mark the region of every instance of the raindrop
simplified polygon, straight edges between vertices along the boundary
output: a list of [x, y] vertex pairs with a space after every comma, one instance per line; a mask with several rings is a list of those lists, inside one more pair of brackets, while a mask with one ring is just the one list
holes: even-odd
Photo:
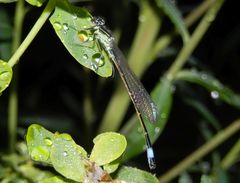
[[139, 21], [142, 22], [146, 21], [146, 16], [144, 15], [140, 15], [139, 17]]
[[218, 99], [219, 97], [219, 93], [216, 91], [211, 91], [211, 97], [214, 99]]
[[78, 34], [79, 39], [81, 42], [85, 42], [89, 40], [89, 37], [87, 32], [85, 31], [79, 31]]
[[51, 146], [53, 142], [52, 141], [49, 137], [47, 137], [44, 139], [44, 143], [48, 146]]
[[92, 57], [92, 61], [97, 65], [95, 66], [99, 67], [103, 66], [105, 62], [104, 62], [102, 54], [98, 53], [94, 54]]
[[88, 55], [86, 54], [84, 54], [83, 57], [84, 59], [88, 59]]
[[68, 152], [66, 151], [64, 151], [63, 154], [64, 157], [67, 157], [68, 156]]
[[161, 113], [161, 118], [164, 119], [167, 117], [166, 113]]
[[63, 23], [63, 27], [64, 33], [68, 33], [67, 32], [69, 29], [69, 27], [67, 23]]
[[2, 72], [0, 75], [0, 80], [4, 81], [9, 79], [10, 77], [10, 73], [8, 72]]
[[53, 25], [54, 29], [57, 31], [61, 30], [63, 27], [61, 23], [59, 22], [54, 22]]
[[156, 127], [154, 130], [157, 135], [160, 131], [161, 130], [160, 127]]
[[201, 79], [206, 80], [208, 76], [206, 75], [208, 74], [201, 74]]
[[141, 127], [138, 127], [137, 131], [139, 132], [137, 133], [142, 133], [143, 132]]
[[72, 17], [75, 21], [77, 18], [77, 14], [73, 14]]

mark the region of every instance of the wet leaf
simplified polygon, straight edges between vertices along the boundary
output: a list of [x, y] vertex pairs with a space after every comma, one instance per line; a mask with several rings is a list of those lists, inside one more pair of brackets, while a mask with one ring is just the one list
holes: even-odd
[[39, 183], [75, 183], [75, 181], [72, 181], [59, 176], [53, 176], [55, 177], [51, 177], [38, 182]]
[[46, 0], [25, 0], [25, 1], [34, 6], [41, 7], [42, 5]]
[[86, 67], [92, 70], [102, 77], [108, 77], [112, 75], [112, 64], [107, 55], [103, 50], [101, 56], [101, 51], [96, 43], [94, 35], [92, 30], [88, 30], [93, 26], [92, 21], [92, 16], [85, 9], [71, 5], [67, 1], [63, 0], [58, 2], [54, 12], [50, 19], [50, 21], [54, 28], [58, 36], [71, 55], [81, 64]]
[[[152, 92], [151, 95], [153, 100], [157, 106], [159, 110], [159, 117], [156, 123], [157, 124], [152, 124], [152, 123], [146, 120], [144, 120], [146, 126], [152, 142], [154, 142], [160, 135], [168, 119], [169, 114], [171, 109], [172, 101], [172, 86], [171, 82], [167, 79], [163, 78], [156, 86]], [[126, 160], [139, 154], [145, 150], [145, 141], [141, 125], [136, 117], [133, 117], [130, 122], [127, 122], [123, 129], [120, 131], [126, 136], [128, 144], [125, 154], [124, 152], [123, 160], [126, 161]]]
[[50, 158], [50, 154], [51, 148], [53, 141], [53, 136], [55, 135], [41, 126], [36, 124], [31, 124], [33, 125], [30, 125], [27, 132], [26, 139], [28, 150], [30, 155], [33, 160], [47, 163], [51, 163]]
[[65, 177], [72, 180], [82, 182], [86, 174], [86, 166], [87, 164], [86, 159], [86, 155], [87, 153], [74, 142], [70, 135], [66, 134], [55, 134], [54, 137], [53, 144], [51, 149], [50, 158], [54, 169]]
[[91, 153], [90, 158], [91, 161], [96, 163], [99, 166], [105, 165], [110, 163], [117, 159], [122, 155], [126, 148], [127, 144], [127, 142], [124, 136], [118, 133], [112, 132], [107, 132], [97, 136], [94, 140], [94, 146]]
[[177, 7], [173, 4], [173, 1], [165, 0], [155, 0], [157, 4], [165, 13], [170, 19], [175, 26], [176, 29], [180, 34], [181, 35], [184, 42], [185, 44], [189, 39], [189, 33], [182, 17], [181, 13]]
[[201, 178], [201, 183], [212, 183], [212, 182], [209, 176], [205, 175], [202, 175]]
[[12, 77], [12, 68], [7, 64], [8, 63], [1, 60], [0, 61], [0, 93], [6, 89], [9, 85], [11, 81]]
[[200, 85], [205, 88], [209, 91], [212, 98], [215, 99], [221, 99], [225, 102], [239, 109], [240, 109], [240, 95], [238, 94], [237, 94], [229, 88], [220, 83], [219, 80], [218, 80], [209, 74], [204, 72], [199, 72], [195, 70], [183, 70], [177, 74], [175, 79], [178, 80], [183, 80], [187, 81]]
[[122, 167], [117, 173], [115, 179], [122, 180], [127, 182], [131, 182], [148, 183], [158, 183], [158, 179], [150, 173], [135, 168], [129, 167]]

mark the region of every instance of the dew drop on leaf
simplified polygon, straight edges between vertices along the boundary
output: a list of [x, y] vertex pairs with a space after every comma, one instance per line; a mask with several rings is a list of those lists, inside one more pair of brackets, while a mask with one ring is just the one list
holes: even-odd
[[47, 137], [44, 139], [44, 143], [48, 146], [51, 146], [53, 142], [52, 141], [49, 137]]
[[89, 40], [89, 37], [87, 32], [85, 31], [80, 31], [79, 30], [78, 35], [80, 42], [85, 42]]
[[211, 97], [214, 99], [218, 99], [219, 97], [219, 93], [216, 91], [211, 91]]
[[53, 25], [54, 29], [57, 31], [61, 30], [63, 27], [61, 23], [59, 22], [54, 22]]
[[84, 59], [88, 59], [88, 55], [86, 54], [84, 54], [83, 57]]
[[154, 131], [157, 135], [159, 133], [161, 129], [158, 127], [157, 126], [154, 130]]
[[64, 33], [68, 33], [67, 32], [69, 29], [69, 25], [67, 23], [63, 23], [63, 27]]
[[64, 157], [67, 157], [68, 156], [68, 152], [66, 151], [64, 151], [63, 154]]
[[92, 61], [99, 67], [103, 66], [105, 62], [104, 62], [102, 54], [98, 53], [94, 54], [92, 57]]

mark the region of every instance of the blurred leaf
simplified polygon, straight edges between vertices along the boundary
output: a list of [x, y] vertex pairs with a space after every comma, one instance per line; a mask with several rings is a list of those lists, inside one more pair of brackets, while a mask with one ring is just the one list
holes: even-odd
[[75, 183], [75, 181], [69, 180], [59, 176], [55, 176], [53, 177], [47, 178], [43, 180], [38, 182], [39, 183]]
[[25, 0], [25, 1], [34, 6], [41, 7], [42, 5], [46, 0]]
[[10, 19], [7, 13], [8, 12], [4, 10], [6, 9], [0, 8], [0, 23], [1, 21], [0, 26], [0, 39], [7, 40], [5, 39], [10, 39], [12, 36], [12, 28]]
[[223, 169], [219, 166], [217, 167], [216, 168], [214, 172], [214, 181], [218, 183], [230, 183], [230, 181], [228, 177], [227, 171]]
[[99, 166], [105, 165], [117, 159], [122, 155], [126, 148], [127, 144], [127, 142], [124, 136], [118, 133], [112, 132], [107, 132], [99, 135], [93, 140], [94, 142], [94, 146], [91, 153], [90, 158], [91, 161], [96, 163]]
[[12, 47], [11, 41], [4, 41], [6, 42], [1, 42], [0, 47], [0, 58], [4, 59], [2, 60], [7, 60], [9, 59], [11, 55], [11, 51]]
[[6, 89], [9, 85], [11, 81], [12, 77], [12, 68], [7, 64], [9, 63], [2, 61], [4, 60], [0, 60], [0, 93]]
[[86, 169], [87, 165], [86, 158], [86, 152], [76, 144], [73, 140], [70, 135], [66, 134], [55, 134], [54, 137], [53, 143], [51, 149], [50, 158], [54, 169], [65, 177], [72, 180], [81, 182], [84, 178], [86, 175]]
[[18, 0], [0, 0], [0, 3], [9, 3], [16, 2]]
[[[212, 181], [210, 177], [206, 175], [202, 175], [201, 178], [201, 183], [212, 183]], [[218, 181], [217, 183], [219, 183]]]
[[31, 124], [33, 125], [30, 125], [27, 132], [26, 139], [27, 144], [30, 155], [33, 160], [47, 163], [51, 163], [50, 158], [50, 154], [51, 148], [53, 141], [53, 136], [55, 135], [41, 126], [36, 124]]
[[193, 182], [189, 174], [187, 173], [182, 173], [179, 178], [178, 183], [193, 183]]
[[129, 167], [120, 167], [122, 168], [117, 171], [115, 179], [122, 180], [127, 182], [131, 182], [148, 183], [158, 183], [158, 179], [150, 173], [135, 168]]
[[93, 27], [92, 21], [92, 16], [84, 9], [69, 4], [66, 0], [61, 0], [63, 1], [58, 1], [54, 12], [50, 19], [50, 21], [54, 28], [58, 36], [71, 55], [81, 64], [86, 67], [92, 70], [102, 77], [108, 77], [112, 75], [112, 64], [107, 55], [103, 50], [102, 56], [99, 49], [94, 39], [95, 39], [93, 34], [91, 30], [87, 29]]
[[26, 178], [34, 182], [37, 182], [50, 177], [54, 176], [55, 175], [50, 172], [45, 170], [42, 170], [35, 167], [31, 164], [24, 164], [20, 166], [18, 166], [18, 168], [19, 172]]
[[[145, 124], [148, 130], [148, 132], [153, 143], [154, 142], [155, 142], [160, 135], [168, 119], [169, 114], [171, 109], [172, 101], [172, 86], [171, 82], [167, 79], [163, 78], [156, 86], [152, 92], [151, 94], [152, 98], [159, 110], [159, 117], [156, 124], [152, 124], [152, 123], [145, 120]], [[123, 157], [124, 161], [125, 161], [144, 151], [145, 147], [145, 140], [143, 135], [142, 128], [137, 118], [135, 117], [130, 120], [132, 121], [126, 123], [126, 124], [121, 131], [126, 137], [127, 139], [128, 145]]]
[[187, 99], [184, 99], [185, 102], [197, 110], [200, 114], [201, 115], [205, 118], [208, 123], [212, 125], [215, 129], [216, 130], [220, 130], [221, 128], [220, 122], [218, 121], [208, 108], [204, 104], [199, 101], [198, 101], [195, 99], [185, 98]]
[[191, 70], [183, 70], [179, 72], [178, 72], [175, 79], [178, 80], [184, 80], [198, 84], [202, 86], [211, 92], [211, 97], [214, 99], [216, 99], [220, 98], [221, 99], [230, 105], [231, 105], [239, 109], [240, 109], [240, 95], [236, 94], [230, 89], [221, 84], [217, 79], [207, 73], [203, 72], [199, 72], [195, 70], [189, 71]]
[[173, 4], [173, 1], [167, 0], [155, 0], [159, 8], [161, 8], [170, 19], [175, 26], [176, 30], [179, 32], [182, 37], [184, 43], [188, 43], [187, 42], [189, 39], [189, 33], [182, 17], [181, 13], [177, 7]]

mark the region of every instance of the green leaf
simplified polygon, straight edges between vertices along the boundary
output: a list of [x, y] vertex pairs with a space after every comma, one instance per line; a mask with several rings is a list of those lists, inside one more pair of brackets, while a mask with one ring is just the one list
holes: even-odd
[[212, 183], [212, 181], [209, 176], [205, 175], [202, 175], [201, 178], [201, 183]]
[[94, 146], [91, 153], [90, 158], [91, 161], [96, 163], [99, 166], [105, 165], [110, 163], [117, 159], [122, 155], [126, 148], [127, 144], [127, 142], [124, 136], [118, 133], [112, 132], [107, 132], [99, 135], [95, 138], [94, 139]]
[[[1, 21], [0, 26], [0, 39], [6, 40], [11, 38], [12, 36], [12, 29], [11, 22], [6, 10], [2, 8], [0, 8], [0, 23]], [[1, 43], [2, 45], [2, 40]]]
[[44, 180], [37, 182], [40, 183], [75, 183], [75, 181], [69, 180], [59, 176], [55, 176], [53, 177], [44, 179]]
[[[144, 120], [146, 126], [152, 142], [154, 142], [160, 135], [163, 130], [166, 123], [171, 109], [172, 101], [172, 86], [171, 82], [167, 79], [163, 78], [156, 86], [152, 92], [151, 95], [153, 100], [157, 106], [159, 110], [159, 117], [156, 123], [157, 124], [152, 124], [152, 123], [146, 120]], [[129, 122], [127, 122], [123, 129], [120, 131], [126, 136], [128, 144], [125, 154], [124, 152], [123, 160], [125, 161], [139, 154], [144, 151], [145, 147], [145, 141], [141, 125], [136, 117], [135, 117]]]
[[188, 81], [193, 83], [198, 84], [210, 91], [211, 97], [214, 99], [221, 99], [225, 102], [239, 109], [240, 109], [240, 95], [235, 93], [230, 89], [222, 84], [215, 78], [209, 74], [204, 72], [199, 72], [195, 70], [189, 71], [191, 70], [184, 70], [177, 73], [175, 80], [183, 80]]
[[0, 0], [0, 3], [9, 3], [16, 2], [18, 0]]
[[129, 167], [122, 167], [117, 173], [115, 179], [122, 180], [127, 182], [131, 182], [148, 183], [158, 183], [158, 179], [156, 177], [149, 173], [135, 168]]
[[25, 0], [25, 1], [34, 6], [41, 7], [42, 5], [46, 0]]
[[83, 182], [85, 175], [86, 177], [86, 168], [88, 163], [86, 160], [86, 155], [87, 153], [74, 142], [70, 135], [66, 134], [55, 134], [54, 137], [53, 144], [52, 144], [50, 156], [51, 162], [55, 170], [61, 174], [65, 177], [72, 180], [81, 182], [82, 180]]
[[26, 178], [27, 178], [33, 182], [38, 182], [44, 179], [54, 176], [54, 174], [53, 174], [49, 171], [39, 169], [35, 167], [31, 164], [23, 164], [20, 166], [18, 166], [18, 170], [20, 174]]
[[30, 155], [33, 160], [42, 162], [47, 163], [51, 163], [50, 158], [50, 153], [53, 142], [53, 136], [55, 135], [41, 126], [36, 124], [31, 124], [33, 125], [30, 125], [27, 132], [26, 139], [28, 150]]
[[58, 1], [54, 12], [50, 19], [50, 21], [54, 28], [58, 36], [71, 55], [81, 64], [86, 67], [92, 70], [102, 77], [108, 77], [112, 75], [112, 64], [106, 52], [102, 50], [102, 56], [101, 51], [98, 46], [95, 40], [92, 30], [88, 29], [93, 27], [92, 21], [92, 17], [86, 10], [79, 7], [73, 6], [66, 1], [62, 0], [63, 1]]
[[182, 37], [184, 43], [188, 43], [187, 42], [189, 39], [189, 33], [182, 17], [181, 13], [177, 7], [173, 4], [173, 1], [167, 0], [155, 0], [159, 8], [161, 8], [170, 19], [175, 26], [177, 31], [179, 32]]
[[12, 69], [8, 64], [8, 63], [1, 60], [0, 61], [0, 93], [6, 89], [9, 85], [11, 81], [12, 77]]
[[118, 167], [121, 161], [122, 157], [121, 155], [119, 158], [109, 163], [110, 164], [103, 165], [103, 169], [109, 173], [109, 174], [112, 173], [117, 170]]

